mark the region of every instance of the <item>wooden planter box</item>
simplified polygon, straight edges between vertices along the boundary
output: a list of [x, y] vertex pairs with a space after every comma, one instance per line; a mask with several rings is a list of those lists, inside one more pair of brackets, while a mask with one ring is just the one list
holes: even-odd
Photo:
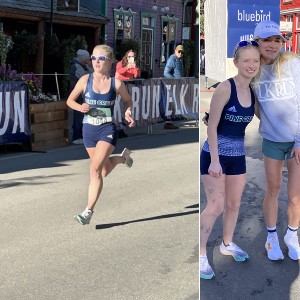
[[30, 104], [30, 114], [32, 133], [32, 149], [35, 151], [42, 151], [53, 148], [58, 147], [64, 146], [68, 144], [68, 113], [67, 106], [65, 101], [60, 101], [56, 102], [45, 103], [35, 104]]

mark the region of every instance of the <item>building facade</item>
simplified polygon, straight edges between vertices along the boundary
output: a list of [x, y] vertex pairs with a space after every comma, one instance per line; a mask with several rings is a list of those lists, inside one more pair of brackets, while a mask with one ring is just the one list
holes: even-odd
[[[163, 70], [166, 62], [169, 56], [174, 53], [176, 45], [185, 41], [196, 41], [196, 12], [197, 0], [141, 0], [137, 1], [131, 0], [112, 0], [108, 1], [90, 0], [81, 0], [84, 4], [106, 16], [110, 21], [102, 32], [101, 40], [116, 49], [123, 40], [132, 39], [140, 41], [141, 46], [140, 57], [140, 66], [141, 72], [146, 72], [151, 77], [159, 77], [163, 76]], [[121, 57], [116, 58], [121, 59]]]
[[280, 7], [280, 13], [281, 17], [280, 24], [280, 29], [286, 39], [286, 42], [284, 46], [285, 50], [294, 52], [300, 54], [300, 0], [281, 0]]

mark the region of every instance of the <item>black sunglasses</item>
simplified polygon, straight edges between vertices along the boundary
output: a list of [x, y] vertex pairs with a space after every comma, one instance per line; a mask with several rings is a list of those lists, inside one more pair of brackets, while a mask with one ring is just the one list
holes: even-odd
[[253, 40], [242, 40], [244, 41], [240, 41], [235, 48], [234, 52], [234, 56], [235, 56], [238, 49], [244, 47], [248, 46], [246, 45], [251, 45], [255, 47], [258, 47], [259, 45], [259, 43], [257, 41]]

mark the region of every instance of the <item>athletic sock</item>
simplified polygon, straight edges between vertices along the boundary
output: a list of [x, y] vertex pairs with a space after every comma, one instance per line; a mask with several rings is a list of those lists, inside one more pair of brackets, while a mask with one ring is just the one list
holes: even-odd
[[272, 227], [267, 227], [268, 235], [276, 233], [276, 226]]

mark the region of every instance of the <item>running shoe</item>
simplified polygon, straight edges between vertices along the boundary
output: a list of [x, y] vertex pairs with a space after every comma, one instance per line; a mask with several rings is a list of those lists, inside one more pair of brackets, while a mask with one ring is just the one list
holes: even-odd
[[129, 168], [131, 168], [133, 164], [133, 160], [130, 156], [131, 152], [129, 149], [125, 148], [124, 149], [121, 154], [121, 156], [125, 158], [125, 162], [123, 163]]
[[200, 278], [205, 279], [212, 279], [215, 275], [211, 267], [208, 262], [207, 256], [206, 255], [202, 256], [200, 254]]
[[82, 214], [75, 215], [74, 218], [77, 221], [83, 225], [89, 224], [93, 213], [93, 211], [90, 211], [92, 210], [86, 208], [82, 213]]
[[176, 126], [172, 123], [168, 122], [164, 124], [164, 129], [178, 129], [180, 128]]
[[247, 260], [249, 257], [247, 253], [241, 249], [235, 244], [232, 242], [227, 246], [225, 246], [223, 242], [222, 242], [220, 246], [220, 250], [221, 254], [226, 255], [232, 255], [235, 260], [236, 261], [241, 262]]
[[268, 234], [267, 240], [265, 244], [265, 249], [267, 250], [267, 254], [269, 259], [275, 261], [279, 260], [283, 260], [284, 258], [282, 251], [279, 244], [277, 233], [271, 233], [273, 234]]
[[297, 232], [294, 233], [296, 234], [286, 234], [284, 237], [284, 241], [288, 249], [288, 253], [289, 257], [293, 260], [300, 260], [300, 249]]

